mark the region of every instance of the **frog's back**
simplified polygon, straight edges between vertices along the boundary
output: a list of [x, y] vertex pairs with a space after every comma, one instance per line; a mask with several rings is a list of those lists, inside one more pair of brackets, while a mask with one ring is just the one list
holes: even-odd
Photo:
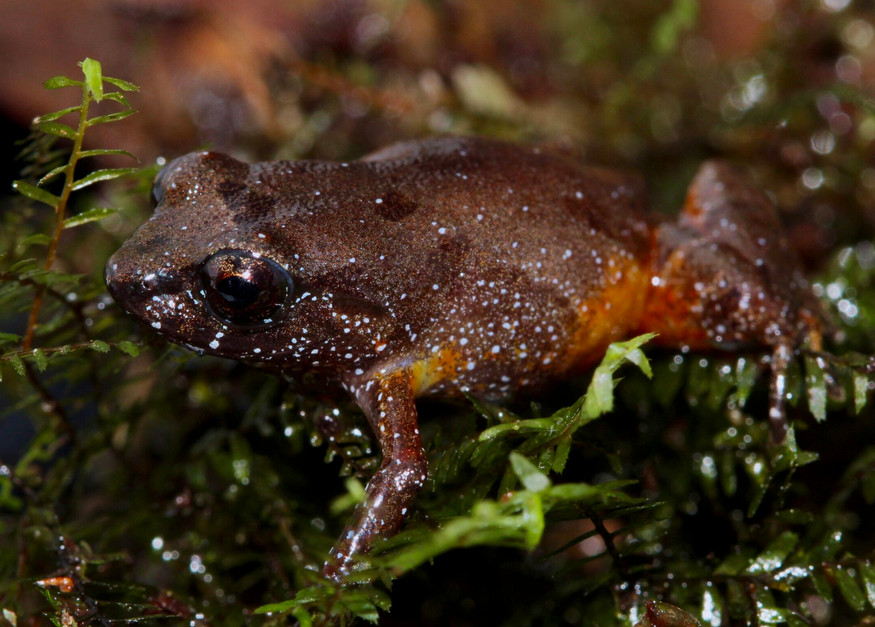
[[[477, 138], [451, 137], [397, 144], [340, 167], [350, 184], [337, 180], [339, 192], [327, 191], [336, 204], [336, 211], [321, 212], [319, 220], [334, 242], [348, 240], [349, 229], [356, 230], [361, 254], [390, 251], [400, 264], [398, 270], [419, 268], [437, 253], [460, 249], [480, 254], [482, 263], [518, 268], [537, 282], [564, 284], [578, 292], [591, 292], [605, 285], [608, 259], [645, 261], [650, 253], [650, 231], [640, 179], [604, 169], [585, 166], [572, 157], [554, 151]], [[330, 215], [336, 216], [336, 228], [325, 227]], [[439, 258], [452, 265], [443, 253]]]
[[[383, 198], [382, 216], [390, 218], [411, 215], [410, 224], [430, 222], [442, 218], [453, 221], [473, 234], [484, 232], [498, 246], [522, 232], [530, 242], [575, 240], [588, 243], [590, 248], [598, 248], [607, 241], [615, 242], [637, 256], [647, 255], [648, 239], [645, 196], [640, 178], [615, 171], [585, 165], [570, 155], [546, 148], [528, 147], [474, 137], [448, 137], [393, 145], [370, 154], [358, 162], [370, 169], [377, 185], [390, 186], [398, 206], [392, 207], [392, 198]], [[516, 253], [507, 250], [509, 257], [529, 257], [524, 249]]]

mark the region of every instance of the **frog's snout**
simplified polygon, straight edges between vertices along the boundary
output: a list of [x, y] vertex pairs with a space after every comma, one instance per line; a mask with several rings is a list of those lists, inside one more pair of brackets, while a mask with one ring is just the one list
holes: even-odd
[[111, 296], [121, 308], [137, 320], [152, 327], [160, 333], [172, 335], [184, 317], [182, 299], [178, 292], [178, 278], [171, 273], [161, 272], [144, 272], [138, 265], [119, 258], [125, 256], [117, 253], [108, 260], [105, 269], [105, 282]]
[[114, 301], [127, 311], [131, 311], [131, 305], [143, 297], [146, 293], [139, 281], [123, 268], [116, 255], [114, 255], [107, 261], [104, 271], [104, 278], [107, 289]]

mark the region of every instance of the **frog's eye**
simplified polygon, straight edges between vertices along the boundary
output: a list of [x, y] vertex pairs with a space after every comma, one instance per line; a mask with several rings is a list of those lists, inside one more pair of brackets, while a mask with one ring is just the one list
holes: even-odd
[[268, 324], [274, 320], [291, 292], [293, 284], [291, 278], [283, 268], [271, 260], [243, 250], [222, 250], [208, 257], [201, 268], [201, 276], [207, 301], [213, 313], [225, 322], [242, 326], [254, 326]]

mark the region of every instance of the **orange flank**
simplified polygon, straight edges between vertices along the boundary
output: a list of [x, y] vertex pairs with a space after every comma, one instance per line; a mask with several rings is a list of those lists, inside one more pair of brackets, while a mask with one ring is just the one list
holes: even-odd
[[666, 260], [659, 273], [655, 273], [645, 291], [647, 293], [646, 304], [636, 332], [653, 332], [658, 334], [654, 342], [664, 346], [675, 346], [686, 345], [693, 349], [709, 348], [712, 344], [701, 322], [701, 298], [689, 278], [684, 278], [685, 261], [683, 252], [677, 251]]
[[411, 374], [414, 393], [418, 396], [441, 381], [455, 377], [458, 371], [462, 368], [463, 362], [461, 354], [456, 350], [454, 345], [440, 348], [437, 352], [431, 354], [426, 358], [415, 362], [408, 368]]
[[609, 281], [602, 291], [596, 292], [578, 305], [576, 330], [572, 336], [565, 354], [571, 363], [580, 366], [590, 365], [602, 357], [608, 345], [627, 336], [631, 330], [635, 329], [644, 314], [649, 276], [641, 261], [622, 257], [614, 257], [608, 261], [609, 274], [613, 274], [615, 280]]

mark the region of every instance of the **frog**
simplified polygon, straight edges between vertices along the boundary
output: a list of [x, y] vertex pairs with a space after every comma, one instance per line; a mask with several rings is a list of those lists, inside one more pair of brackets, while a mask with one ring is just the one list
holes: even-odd
[[295, 381], [307, 376], [349, 396], [363, 411], [381, 451], [382, 461], [367, 483], [364, 497], [325, 563], [325, 576], [342, 581], [378, 540], [397, 534], [428, 477], [428, 464], [418, 423], [417, 399], [471, 397], [494, 403], [538, 392], [589, 369], [612, 342], [644, 333], [655, 333], [654, 344], [686, 350], [732, 350], [749, 345], [771, 353], [769, 418], [777, 441], [785, 435], [786, 368], [802, 344], [818, 351], [823, 333], [822, 317], [800, 264], [782, 231], [776, 205], [737, 168], [719, 160], [704, 161], [691, 182], [680, 214], [672, 220], [651, 212], [640, 176], [587, 164], [567, 151], [476, 137], [449, 136], [397, 143], [348, 162], [308, 160], [247, 163], [218, 152], [198, 151], [170, 161], [155, 178], [155, 211], [106, 263], [106, 284], [120, 307], [173, 343], [268, 370]]

